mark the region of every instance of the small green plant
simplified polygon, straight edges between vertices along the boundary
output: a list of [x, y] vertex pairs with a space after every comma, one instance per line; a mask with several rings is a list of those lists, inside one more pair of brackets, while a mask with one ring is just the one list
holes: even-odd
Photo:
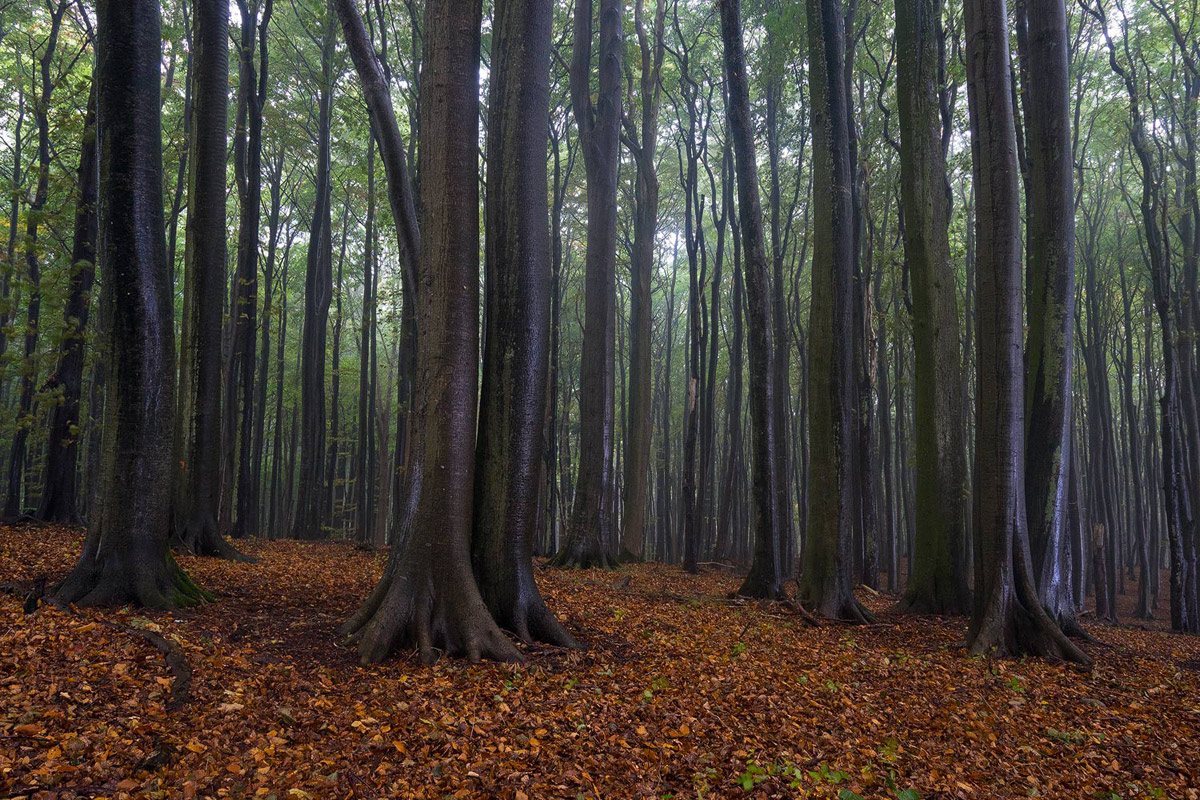
[[1022, 695], [1026, 693], [1027, 689], [1023, 684], [1019, 676], [1014, 675], [1007, 680], [1006, 685], [1013, 691]]
[[735, 659], [738, 658], [746, 652], [747, 648], [746, 643], [738, 641], [734, 643], [731, 649], [731, 657]]
[[748, 763], [745, 771], [735, 779], [735, 783], [741, 786], [743, 790], [748, 791], [752, 790], [758, 784], [767, 779], [768, 773], [766, 769], [754, 763]]

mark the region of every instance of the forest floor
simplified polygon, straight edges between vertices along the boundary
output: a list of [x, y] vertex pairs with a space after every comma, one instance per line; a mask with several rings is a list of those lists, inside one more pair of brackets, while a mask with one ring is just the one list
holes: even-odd
[[[1085, 673], [1038, 660], [1002, 661], [968, 657], [956, 645], [966, 632], [963, 619], [900, 618], [883, 613], [873, 626], [809, 625], [783, 607], [727, 600], [737, 577], [715, 571], [693, 578], [672, 567], [645, 565], [610, 572], [541, 570], [538, 575], [550, 605], [589, 648], [582, 652], [539, 648], [521, 665], [440, 663], [430, 669], [406, 657], [364, 669], [334, 629], [368, 592], [380, 573], [384, 556], [347, 545], [279, 541], [238, 543], [261, 560], [258, 565], [180, 558], [187, 571], [217, 599], [199, 609], [163, 614], [130, 609], [68, 613], [47, 607], [24, 615], [21, 596], [0, 595], [0, 797], [274, 798], [280, 800], [312, 798], [819, 798], [1200, 798], [1200, 641], [1147, 628], [1088, 626], [1102, 644], [1087, 646], [1097, 665]], [[82, 535], [59, 527], [0, 529], [0, 582], [30, 585], [37, 577], [61, 578], [78, 555]], [[155, 631], [179, 645], [192, 671], [187, 703], [172, 709], [173, 673], [144, 631]], [[865, 594], [867, 606], [885, 613], [894, 598]]]

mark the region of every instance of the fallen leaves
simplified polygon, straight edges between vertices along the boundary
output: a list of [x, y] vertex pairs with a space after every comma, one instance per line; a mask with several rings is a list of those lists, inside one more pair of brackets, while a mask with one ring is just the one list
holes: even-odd
[[[1091, 797], [1102, 791], [1137, 797], [1193, 798], [1200, 783], [1200, 695], [1194, 672], [1180, 666], [1200, 659], [1200, 641], [1147, 630], [1094, 628], [1111, 647], [1096, 651], [1098, 668], [1084, 675], [1042, 662], [995, 662], [968, 658], [952, 645], [962, 637], [961, 620], [891, 619], [871, 628], [818, 627], [769, 606], [725, 600], [736, 579], [712, 572], [695, 578], [661, 565], [630, 566], [618, 573], [538, 571], [551, 608], [591, 647], [587, 652], [538, 649], [524, 665], [441, 663], [429, 669], [403, 659], [364, 669], [334, 629], [375, 584], [383, 559], [343, 544], [249, 542], [258, 565], [180, 558], [191, 574], [219, 600], [202, 608], [172, 613], [123, 610], [22, 613], [19, 597], [0, 598], [0, 796], [177, 798], [524, 798], [778, 797], [857, 798]], [[0, 530], [0, 578], [22, 581], [63, 575], [78, 553], [79, 534], [58, 528]], [[151, 632], [179, 646], [193, 672], [188, 705], [169, 711], [173, 679], [163, 656], [136, 631]], [[890, 598], [865, 596], [874, 611], [886, 611]]]

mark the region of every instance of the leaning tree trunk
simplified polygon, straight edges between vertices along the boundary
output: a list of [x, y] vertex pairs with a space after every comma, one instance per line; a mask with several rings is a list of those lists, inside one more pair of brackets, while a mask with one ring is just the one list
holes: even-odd
[[51, 411], [44, 485], [39, 506], [35, 516], [39, 520], [77, 524], [81, 519], [78, 494], [80, 422], [80, 407], [85, 349], [85, 335], [90, 309], [90, 297], [95, 277], [95, 253], [97, 226], [96, 208], [98, 180], [97, 142], [95, 120], [95, 87], [93, 83], [86, 114], [79, 158], [73, 244], [68, 296], [64, 316], [64, 329], [58, 353], [58, 363], [51, 385], [61, 393]]
[[181, 389], [179, 441], [178, 482], [173, 511], [173, 541], [179, 549], [199, 555], [238, 558], [243, 556], [224, 540], [216, 519], [220, 500], [222, 331], [223, 327], [226, 250], [226, 128], [228, 97], [228, 39], [229, 5], [221, 0], [197, 0], [194, 6], [193, 103], [189, 188], [189, 210], [185, 232], [185, 327]]
[[781, 551], [785, 509], [780, 508], [779, 472], [776, 450], [783, 432], [776, 429], [774, 410], [774, 379], [770, 292], [752, 119], [749, 101], [749, 85], [741, 22], [740, 0], [719, 0], [725, 74], [728, 90], [726, 113], [736, 168], [739, 225], [742, 238], [744, 281], [746, 293], [746, 319], [749, 330], [749, 402], [752, 426], [753, 502], [753, 526], [755, 545], [751, 570], [737, 592], [745, 596], [773, 598], [783, 594], [783, 568]]
[[[902, 145], [900, 150], [904, 241], [912, 293], [912, 313], [915, 367], [916, 522], [914, 549], [909, 553], [911, 574], [900, 608], [919, 613], [956, 614], [968, 611], [969, 597], [965, 571], [955, 564], [955, 554], [963, 551], [966, 534], [966, 471], [962, 421], [963, 405], [955, 268], [950, 256], [948, 235], [949, 205], [942, 145], [938, 87], [939, 65], [938, 29], [943, 10], [943, 0], [896, 0], [897, 91]], [[902, 434], [905, 422], [899, 413], [897, 422]]]
[[[357, 636], [360, 659], [365, 663], [379, 662], [394, 650], [417, 648], [423, 661], [434, 662], [440, 653], [477, 659], [520, 660], [521, 655], [493, 621], [473, 579], [470, 556], [478, 368], [478, 109], [481, 2], [476, 0], [466, 8], [454, 0], [432, 0], [426, 7], [421, 105], [421, 131], [438, 146], [420, 148], [421, 242], [417, 274], [420, 287], [417, 311], [418, 337], [411, 476], [395, 540], [383, 578], [367, 601], [342, 629]], [[356, 9], [342, 0], [338, 6], [344, 26], [355, 29]], [[531, 389], [535, 394], [545, 389], [541, 382]]]
[[185, 606], [203, 601], [204, 595], [175, 563], [169, 549], [169, 494], [175, 361], [172, 310], [171, 271], [166, 259], [161, 152], [160, 90], [161, 26], [158, 0], [101, 0], [97, 5], [97, 116], [100, 146], [99, 227], [98, 259], [104, 270], [102, 303], [109, 368], [99, 504], [77, 565], [55, 592], [58, 601], [90, 605], [133, 603], [153, 607]]
[[473, 567], [479, 591], [495, 622], [521, 639], [572, 647], [575, 643], [546, 606], [533, 579], [532, 546], [538, 532], [542, 482], [540, 468], [546, 412], [550, 338], [551, 286], [547, 161], [549, 117], [549, 74], [553, 12], [553, 0], [499, 0], [494, 13], [487, 145], [485, 343], [474, 483]]
[[1032, 654], [1086, 663], [1090, 660], [1063, 633], [1042, 606], [1034, 581], [1024, 503], [1024, 375], [1022, 361], [1022, 287], [1019, 179], [1011, 89], [1007, 13], [1004, 0], [967, 0], [965, 7], [968, 82], [976, 201], [978, 326], [977, 330], [976, 479], [974, 491], [975, 571], [975, 598], [968, 640], [971, 652], [1009, 656]]
[[1068, 491], [1075, 289], [1074, 171], [1069, 88], [1069, 48], [1065, 0], [1030, 0], [1018, 11], [1019, 41], [1023, 61], [1026, 145], [1030, 174], [1027, 185], [1027, 322], [1025, 410], [1025, 486], [1030, 542], [1041, 604], [1067, 634], [1085, 635], [1076, 618], [1067, 577], [1066, 503]]
[[854, 621], [869, 621], [870, 615], [854, 597], [851, 543], [856, 518], [855, 465], [853, 450], [857, 440], [854, 414], [858, 402], [854, 355], [853, 219], [847, 87], [844, 77], [845, 27], [840, 0], [808, 0], [809, 69], [814, 161], [813, 196], [821, 199], [814, 208], [813, 274], [809, 393], [811, 456], [808, 540], [801, 582], [801, 602], [823, 616]]
[[332, 294], [332, 251], [330, 209], [331, 198], [330, 169], [333, 63], [335, 40], [332, 14], [327, 11], [322, 45], [315, 194], [306, 266], [304, 319], [302, 332], [300, 480], [291, 536], [297, 539], [317, 540], [325, 537], [325, 499], [326, 419], [325, 376], [326, 346], [329, 310]]
[[610, 567], [615, 563], [611, 552], [615, 516], [613, 507], [615, 308], [616, 277], [617, 187], [621, 110], [622, 42], [622, 4], [616, 0], [599, 0], [599, 75], [596, 101], [591, 100], [590, 79], [593, 29], [592, 0], [579, 0], [575, 6], [573, 55], [570, 67], [570, 88], [582, 146], [587, 182], [587, 231], [585, 263], [584, 331], [580, 363], [579, 411], [580, 419], [579, 452], [574, 501], [563, 546], [551, 562], [560, 567]]

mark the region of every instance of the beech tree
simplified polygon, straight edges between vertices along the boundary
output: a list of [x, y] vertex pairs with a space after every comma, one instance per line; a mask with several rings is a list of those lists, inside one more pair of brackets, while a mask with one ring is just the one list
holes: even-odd
[[970, 605], [966, 569], [967, 503], [959, 324], [955, 271], [949, 244], [949, 200], [942, 144], [942, 124], [940, 98], [942, 0], [896, 1], [897, 92], [901, 142], [900, 151], [905, 253], [911, 277], [915, 384], [916, 530], [910, 577], [901, 608], [920, 613], [965, 613]]
[[540, 468], [549, 361], [551, 299], [547, 151], [549, 132], [549, 71], [553, 13], [550, 0], [501, 0], [495, 7], [488, 109], [486, 223], [485, 319], [482, 388], [475, 458], [472, 559], [479, 590], [495, 622], [525, 642], [540, 641], [567, 647], [577, 644], [546, 607], [533, 578], [532, 545], [537, 534], [541, 491]]
[[[416, 648], [425, 662], [436, 660], [438, 654], [512, 661], [522, 657], [492, 619], [471, 573], [471, 538], [478, 376], [479, 192], [477, 162], [481, 4], [475, 1], [466, 10], [451, 0], [433, 0], [426, 5], [422, 62], [421, 130], [424, 136], [442, 146], [419, 149], [421, 249], [417, 258], [418, 307], [417, 374], [413, 410], [413, 470], [385, 573], [370, 597], [341, 630], [356, 637], [362, 663], [379, 662], [395, 649]], [[338, 0], [343, 26], [352, 17], [345, 0]]]
[[976, 201], [978, 328], [977, 332], [976, 479], [973, 508], [975, 537], [975, 593], [968, 642], [971, 652], [1007, 655], [1035, 654], [1090, 664], [1090, 658], [1069, 641], [1046, 611], [1038, 595], [1032, 565], [1024, 495], [1024, 372], [1022, 368], [1022, 286], [1019, 184], [1006, 8], [1005, 0], [965, 0], [967, 75]]
[[169, 550], [169, 499], [175, 363], [170, 276], [166, 255], [161, 151], [160, 88], [161, 21], [158, 0], [100, 0], [97, 5], [96, 69], [98, 134], [100, 157], [98, 262], [105, 275], [102, 293], [109, 368], [99, 502], [78, 563], [54, 593], [58, 601], [86, 605], [117, 605], [129, 603], [153, 607], [187, 606], [200, 602], [206, 597], [177, 565]]
[[728, 87], [726, 114], [737, 174], [739, 224], [742, 242], [750, 375], [749, 402], [752, 423], [754, 559], [749, 573], [737, 592], [741, 595], [768, 598], [779, 597], [783, 590], [784, 566], [781, 553], [784, 509], [780, 508], [778, 461], [775, 453], [780, 433], [776, 428], [774, 409], [774, 348], [772, 343], [769, 287], [752, 120], [750, 114], [748, 76], [742, 31], [740, 0], [719, 0], [724, 59], [724, 72]]
[[619, 136], [622, 114], [622, 4], [616, 0], [600, 0], [598, 32], [598, 88], [593, 102], [591, 87], [592, 46], [594, 25], [592, 0], [579, 0], [574, 7], [574, 38], [570, 72], [571, 99], [579, 133], [587, 181], [587, 239], [585, 263], [585, 306], [579, 392], [580, 435], [576, 486], [565, 541], [552, 563], [564, 567], [612, 566], [614, 562], [612, 550], [616, 520], [613, 506], [615, 429], [614, 390], [616, 300], [617, 171], [619, 164]]
[[848, 136], [849, 112], [845, 72], [845, 23], [840, 0], [808, 0], [808, 42], [814, 166], [813, 193], [817, 197], [830, 199], [814, 206], [813, 274], [809, 397], [812, 457], [808, 543], [801, 580], [801, 602], [823, 616], [858, 621], [869, 621], [870, 615], [853, 596], [851, 541], [855, 523], [855, 410], [857, 403], [853, 345], [854, 266], [851, 167]]
[[226, 262], [225, 198], [228, 89], [228, 47], [229, 5], [221, 0], [195, 0], [193, 27], [193, 78], [188, 193], [189, 205], [185, 235], [184, 312], [176, 452], [177, 486], [173, 506], [173, 539], [178, 547], [192, 553], [238, 559], [241, 555], [225, 540], [219, 527], [222, 385], [222, 340]]

